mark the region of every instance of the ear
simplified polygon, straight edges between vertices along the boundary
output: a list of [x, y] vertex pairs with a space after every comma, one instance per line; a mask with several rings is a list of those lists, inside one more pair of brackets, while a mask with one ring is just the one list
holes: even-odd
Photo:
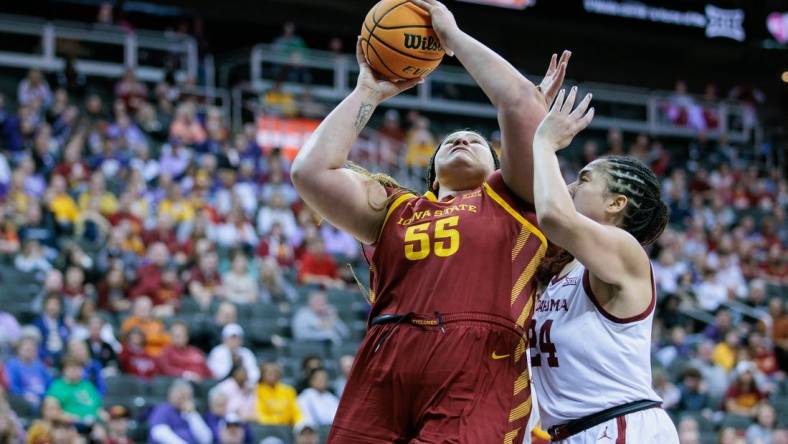
[[622, 194], [616, 194], [607, 199], [606, 212], [607, 212], [613, 215], [623, 217], [624, 211], [626, 206], [628, 202], [628, 198]]
[[433, 181], [431, 185], [431, 190], [429, 191], [432, 191], [436, 193], [439, 189], [439, 183], [437, 177], [433, 180]]

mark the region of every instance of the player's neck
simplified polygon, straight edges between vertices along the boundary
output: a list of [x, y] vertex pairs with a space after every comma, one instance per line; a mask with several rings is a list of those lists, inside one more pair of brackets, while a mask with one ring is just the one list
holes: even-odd
[[576, 259], [574, 259], [568, 263], [563, 267], [558, 275], [558, 279], [562, 278], [572, 271], [575, 267], [579, 265], [579, 261]]

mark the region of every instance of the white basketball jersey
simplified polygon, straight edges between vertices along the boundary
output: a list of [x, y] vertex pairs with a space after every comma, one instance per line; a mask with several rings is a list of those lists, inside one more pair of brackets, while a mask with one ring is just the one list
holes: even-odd
[[553, 280], [539, 298], [528, 333], [531, 350], [531, 366], [543, 429], [596, 413], [611, 407], [639, 400], [661, 400], [652, 387], [650, 352], [652, 326], [656, 296], [652, 289], [652, 302], [642, 315], [626, 319], [620, 319], [606, 312], [597, 302], [591, 289], [586, 268], [579, 264], [562, 278]]

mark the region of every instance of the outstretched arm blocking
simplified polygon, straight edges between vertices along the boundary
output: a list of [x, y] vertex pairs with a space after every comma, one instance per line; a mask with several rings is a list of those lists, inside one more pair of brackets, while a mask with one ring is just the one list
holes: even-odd
[[563, 81], [566, 68], [571, 53], [565, 50], [560, 61], [554, 54], [544, 80], [538, 87], [528, 80], [514, 67], [494, 51], [461, 30], [450, 11], [438, 0], [410, 0], [431, 14], [432, 25], [448, 55], [455, 55], [496, 108], [502, 135], [503, 158], [501, 163], [502, 175], [507, 186], [521, 198], [529, 202], [533, 202], [533, 166], [531, 145], [534, 133]]

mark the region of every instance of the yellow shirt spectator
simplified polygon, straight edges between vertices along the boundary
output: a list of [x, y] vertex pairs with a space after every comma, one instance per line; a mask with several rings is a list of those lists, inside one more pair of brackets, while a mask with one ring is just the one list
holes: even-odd
[[66, 193], [62, 193], [52, 198], [49, 207], [58, 222], [76, 223], [79, 217], [80, 212], [73, 198]]
[[258, 399], [256, 416], [259, 423], [266, 425], [280, 425], [293, 426], [303, 421], [302, 414], [297, 404], [296, 392], [294, 388], [288, 385], [281, 383], [277, 383], [273, 386], [266, 384], [259, 384], [257, 390]]
[[297, 104], [293, 94], [282, 90], [276, 86], [267, 91], [263, 99], [264, 107], [271, 112], [287, 117], [294, 117], [297, 113]]
[[167, 214], [177, 223], [187, 221], [191, 221], [195, 216], [195, 209], [193, 204], [189, 200], [183, 199], [176, 201], [169, 199], [164, 199], [159, 203], [158, 214]]
[[[113, 214], [118, 210], [119, 204], [115, 196], [112, 193], [106, 192], [97, 198], [99, 198], [98, 209], [101, 214], [105, 216]], [[87, 210], [93, 195], [88, 191], [79, 196], [79, 208], [83, 211]]]
[[437, 144], [434, 137], [429, 129], [429, 121], [425, 118], [421, 117], [416, 122], [416, 126], [407, 133], [405, 143], [406, 141], [407, 149], [405, 159], [406, 166], [423, 168], [427, 167]]
[[724, 368], [727, 373], [731, 371], [736, 363], [736, 351], [725, 342], [721, 342], [714, 347], [712, 355], [712, 361]]

